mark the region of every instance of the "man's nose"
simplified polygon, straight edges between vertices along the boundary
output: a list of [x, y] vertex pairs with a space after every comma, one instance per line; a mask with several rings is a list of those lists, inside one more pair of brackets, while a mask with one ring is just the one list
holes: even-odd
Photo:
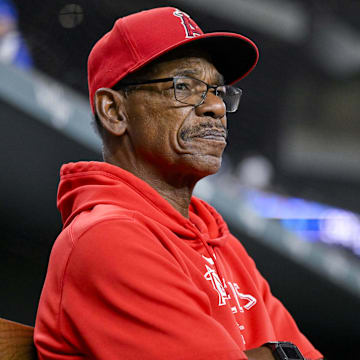
[[222, 99], [214, 94], [215, 93], [208, 92], [204, 101], [201, 105], [198, 105], [195, 109], [196, 115], [199, 116], [207, 116], [212, 117], [218, 119], [225, 117], [226, 113], [226, 109], [225, 104]]

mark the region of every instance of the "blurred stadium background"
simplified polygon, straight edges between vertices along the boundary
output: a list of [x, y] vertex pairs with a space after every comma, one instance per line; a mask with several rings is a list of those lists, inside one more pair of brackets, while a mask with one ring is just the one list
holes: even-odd
[[[2, 130], [0, 134], [1, 184], [0, 201], [1, 223], [0, 258], [0, 316], [33, 325], [51, 245], [62, 227], [56, 207], [56, 196], [59, 168], [63, 162], [101, 159], [99, 141], [91, 127], [91, 116], [87, 101], [86, 63], [89, 51], [98, 38], [111, 28], [116, 18], [144, 9], [159, 6], [176, 6], [189, 13], [205, 31], [229, 31], [242, 33], [253, 39], [260, 49], [260, 61], [255, 71], [238, 85], [245, 91], [240, 110], [229, 118], [229, 143], [223, 168], [219, 174], [202, 181], [197, 188], [197, 195], [209, 201], [223, 214], [271, 284], [273, 291], [291, 311], [303, 331], [329, 359], [353, 359], [357, 356], [360, 331], [360, 180], [360, 0], [186, 0], [170, 1], [140, 0], [124, 1], [66, 0], [50, 1], [0, 0], [0, 117]], [[233, 57], [241, 56], [233, 49]]]

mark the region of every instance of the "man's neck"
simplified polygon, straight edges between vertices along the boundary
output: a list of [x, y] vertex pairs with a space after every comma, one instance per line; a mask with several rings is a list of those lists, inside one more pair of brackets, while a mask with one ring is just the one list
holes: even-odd
[[187, 219], [189, 216], [189, 207], [192, 195], [196, 182], [201, 179], [196, 179], [192, 176], [187, 176], [181, 173], [175, 174], [170, 174], [170, 172], [161, 172], [150, 165], [146, 166], [137, 164], [137, 166], [132, 165], [128, 162], [119, 161], [119, 160], [113, 157], [105, 156], [104, 160], [129, 172], [146, 182], [162, 196], [166, 200], [181, 214]]
[[186, 186], [182, 187], [174, 187], [166, 183], [162, 183], [158, 180], [152, 183], [151, 179], [142, 179], [145, 181], [151, 186], [166, 200], [179, 212], [186, 218], [190, 217], [189, 216], [189, 207], [194, 186], [190, 187]]

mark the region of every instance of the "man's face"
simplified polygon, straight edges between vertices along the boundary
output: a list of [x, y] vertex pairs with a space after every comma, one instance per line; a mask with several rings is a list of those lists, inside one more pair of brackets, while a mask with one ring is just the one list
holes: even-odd
[[[127, 131], [136, 161], [140, 161], [146, 167], [153, 166], [159, 171], [174, 175], [194, 176], [200, 178], [217, 172], [221, 164], [222, 153], [226, 145], [226, 115], [225, 106], [221, 98], [217, 97], [213, 92], [209, 91], [203, 104], [196, 107], [184, 104], [176, 100], [174, 96], [174, 90], [172, 82], [138, 86], [135, 90], [128, 93], [126, 104], [126, 110], [129, 121]], [[222, 78], [213, 65], [203, 57], [183, 57], [161, 62], [153, 66], [151, 77], [143, 80], [158, 79], [182, 75], [186, 75], [199, 79], [212, 85], [221, 85]]]

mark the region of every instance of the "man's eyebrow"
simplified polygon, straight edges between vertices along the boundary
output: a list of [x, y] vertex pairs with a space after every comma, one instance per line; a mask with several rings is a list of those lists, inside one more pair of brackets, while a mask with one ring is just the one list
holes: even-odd
[[[174, 76], [186, 76], [195, 77], [195, 78], [199, 76], [199, 72], [195, 70], [189, 69], [178, 69], [174, 74]], [[224, 77], [219, 73], [217, 73], [216, 76], [214, 84], [219, 85], [224, 85]]]
[[187, 76], [194, 76], [199, 75], [198, 71], [189, 69], [179, 69], [173, 74], [176, 76], [182, 76], [180, 75]]

